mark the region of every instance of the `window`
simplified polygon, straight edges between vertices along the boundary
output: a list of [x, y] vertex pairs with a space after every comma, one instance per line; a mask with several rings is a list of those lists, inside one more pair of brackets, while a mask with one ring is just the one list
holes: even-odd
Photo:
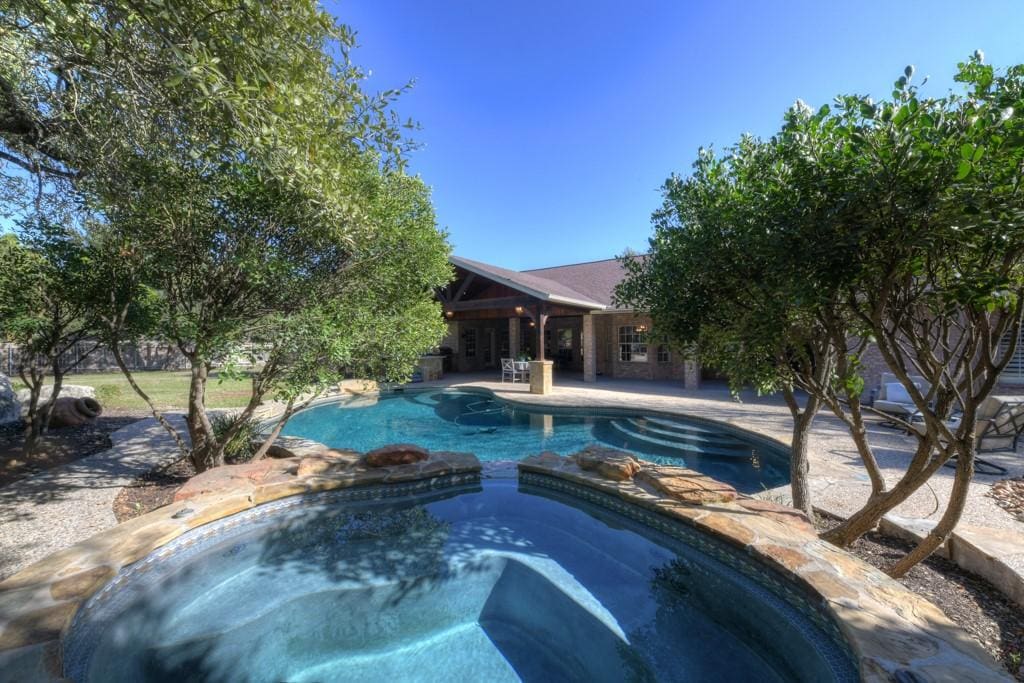
[[464, 336], [464, 354], [466, 358], [475, 358], [477, 349], [477, 330], [474, 328], [470, 328], [465, 331]]
[[646, 330], [635, 326], [621, 326], [619, 329], [619, 355], [620, 361], [629, 362], [647, 362], [647, 353]]
[[663, 345], [659, 345], [657, 349], [657, 363], [671, 363], [671, 355], [669, 349]]
[[[1006, 384], [1024, 384], [1024, 343], [1024, 328], [1021, 328], [1021, 335], [1014, 353], [1000, 376], [1000, 381]], [[1002, 341], [1000, 345], [1000, 352], [1005, 354], [1011, 338], [1008, 334]]]

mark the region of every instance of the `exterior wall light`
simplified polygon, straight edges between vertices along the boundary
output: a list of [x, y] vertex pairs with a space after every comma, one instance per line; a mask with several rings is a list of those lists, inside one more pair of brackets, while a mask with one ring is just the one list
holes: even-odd
[[454, 312], [450, 310], [446, 311], [445, 312], [445, 316], [450, 319], [451, 318], [454, 316]]
[[524, 311], [524, 310], [523, 306], [515, 306], [515, 308], [514, 309], [517, 315], [522, 315]]

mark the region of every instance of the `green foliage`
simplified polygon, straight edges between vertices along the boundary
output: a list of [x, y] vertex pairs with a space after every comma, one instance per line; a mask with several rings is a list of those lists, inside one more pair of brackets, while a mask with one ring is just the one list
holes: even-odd
[[224, 458], [226, 463], [231, 464], [245, 463], [251, 460], [256, 450], [254, 444], [261, 436], [260, 421], [252, 418], [244, 419], [240, 424], [236, 424], [237, 420], [236, 416], [228, 412], [219, 412], [213, 416], [211, 421], [214, 434], [224, 442]]
[[[16, 0], [0, 8], [0, 29], [10, 49], [0, 54], [0, 142], [4, 159], [35, 176], [46, 189], [73, 185], [87, 205], [86, 259], [97, 281], [82, 289], [101, 323], [103, 337], [111, 346], [144, 336], [169, 341], [187, 357], [193, 370], [188, 421], [194, 459], [200, 470], [222, 461], [223, 448], [264, 397], [273, 396], [292, 404], [350, 372], [394, 381], [408, 376], [418, 356], [440, 340], [444, 326], [432, 292], [451, 277], [445, 236], [437, 230], [426, 186], [403, 172], [403, 153], [411, 146], [389, 105], [401, 90], [372, 94], [362, 91], [363, 72], [348, 59], [355, 35], [311, 0], [209, 0], [73, 3], [56, 0]], [[254, 368], [251, 400], [226, 432], [214, 434], [205, 415], [206, 384], [211, 368], [222, 365], [227, 376], [243, 366]]]

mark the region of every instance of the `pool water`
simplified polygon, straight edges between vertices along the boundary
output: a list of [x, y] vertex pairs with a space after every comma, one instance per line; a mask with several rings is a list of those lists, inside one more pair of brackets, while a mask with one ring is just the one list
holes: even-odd
[[385, 395], [379, 399], [360, 397], [318, 405], [294, 415], [281, 433], [311, 439], [333, 447], [366, 451], [393, 443], [414, 443], [430, 450], [472, 452], [482, 461], [516, 460], [548, 450], [564, 455], [574, 453], [595, 442], [633, 452], [639, 457], [664, 464], [685, 466], [734, 485], [739, 491], [749, 493], [788, 484], [788, 454], [781, 448], [754, 441], [737, 430], [678, 417], [648, 416], [626, 410], [611, 414], [590, 415], [572, 412], [551, 413], [519, 407], [483, 394], [448, 390]]
[[497, 479], [438, 491], [384, 498], [350, 490], [279, 501], [194, 530], [125, 572], [80, 610], [64, 646], [65, 673], [76, 681], [390, 681], [846, 681], [858, 678], [848, 653], [824, 627], [728, 563], [634, 518], [558, 489]]

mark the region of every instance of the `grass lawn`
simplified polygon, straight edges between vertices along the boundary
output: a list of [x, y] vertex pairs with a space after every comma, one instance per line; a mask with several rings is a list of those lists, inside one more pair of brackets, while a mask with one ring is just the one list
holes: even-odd
[[[148, 410], [147, 404], [134, 392], [121, 372], [70, 374], [64, 377], [64, 384], [85, 385], [94, 387], [97, 391], [97, 398], [106, 410]], [[185, 409], [187, 405], [189, 371], [140, 371], [132, 374], [137, 382], [160, 409]], [[214, 372], [207, 387], [207, 406], [211, 408], [232, 408], [244, 406], [249, 397], [251, 385], [247, 377], [240, 380], [220, 380]], [[21, 389], [25, 386], [11, 378], [15, 389]]]

